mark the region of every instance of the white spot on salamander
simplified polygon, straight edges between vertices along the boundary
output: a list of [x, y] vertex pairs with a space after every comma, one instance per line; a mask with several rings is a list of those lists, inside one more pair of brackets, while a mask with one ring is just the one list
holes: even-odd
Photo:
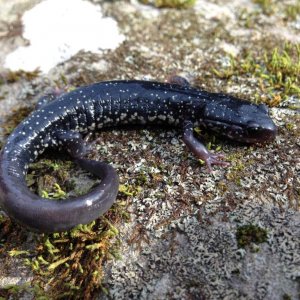
[[159, 115], [158, 118], [159, 119], [164, 121], [165, 119], [166, 121], [166, 116], [164, 115]]

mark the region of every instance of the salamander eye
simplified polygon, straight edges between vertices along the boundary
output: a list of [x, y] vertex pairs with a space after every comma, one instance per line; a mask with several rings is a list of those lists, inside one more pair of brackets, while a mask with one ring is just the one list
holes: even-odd
[[269, 110], [268, 108], [265, 104], [259, 104], [258, 106], [260, 110], [266, 113], [267, 115]]
[[247, 129], [250, 129], [255, 130], [259, 128], [259, 126], [256, 122], [252, 121], [251, 121], [247, 123]]

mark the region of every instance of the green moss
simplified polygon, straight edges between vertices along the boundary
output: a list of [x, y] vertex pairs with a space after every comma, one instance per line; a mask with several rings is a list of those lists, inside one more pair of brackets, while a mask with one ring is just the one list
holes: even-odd
[[134, 196], [141, 192], [142, 188], [139, 186], [137, 186], [121, 184], [119, 187], [119, 192], [127, 196]]
[[141, 2], [145, 4], [149, 4], [159, 8], [167, 7], [170, 8], [187, 8], [192, 6], [195, 4], [196, 0], [138, 0]]
[[285, 124], [285, 126], [288, 130], [292, 131], [295, 127], [296, 125], [292, 123], [289, 123]]
[[138, 175], [136, 179], [137, 184], [141, 186], [145, 185], [148, 181], [148, 177], [146, 173], [146, 172], [143, 171], [139, 174]]
[[226, 68], [212, 68], [213, 73], [219, 78], [228, 80], [233, 77], [237, 78], [242, 77], [256, 78], [257, 83], [257, 87], [261, 92], [254, 95], [256, 102], [265, 102], [271, 106], [276, 106], [284, 99], [289, 96], [300, 96], [300, 45], [294, 45], [287, 43], [281, 48], [275, 48], [270, 51], [266, 51], [259, 53], [244, 52], [239, 57], [235, 58], [232, 56], [228, 56], [229, 64]]
[[258, 22], [259, 16], [260, 18], [260, 13], [257, 11], [253, 11], [249, 12], [249, 10], [245, 8], [240, 10], [239, 17], [240, 25], [245, 27], [246, 28], [252, 29], [256, 27]]
[[24, 259], [24, 264], [30, 267], [35, 275], [34, 278], [34, 283], [29, 283], [24, 286], [10, 286], [5, 289], [0, 289], [0, 297], [18, 299], [26, 292], [34, 294], [36, 299], [43, 299], [36, 296], [43, 297], [47, 296], [50, 299], [56, 299], [60, 298], [69, 299], [88, 299], [92, 298], [95, 292], [100, 290], [108, 292], [102, 283], [104, 273], [102, 269], [105, 262], [112, 259], [121, 259], [119, 249], [120, 245], [118, 225], [129, 220], [126, 201], [122, 201], [122, 196], [120, 196], [121, 200], [110, 209], [105, 215], [89, 224], [84, 225], [80, 225], [68, 232], [59, 233], [34, 235], [35, 243], [35, 248], [28, 250], [22, 250], [24, 241], [28, 239], [28, 232], [22, 228], [11, 222], [9, 218], [3, 217], [0, 221], [0, 239], [1, 243], [0, 254], [8, 253], [12, 256], [17, 256]]
[[254, 3], [258, 4], [261, 8], [264, 14], [269, 15], [273, 13], [274, 11], [274, 1], [272, 0], [253, 0]]
[[241, 273], [239, 269], [235, 269], [231, 271], [231, 274], [235, 275], [239, 275]]
[[31, 72], [28, 72], [23, 70], [19, 70], [17, 71], [11, 71], [4, 73], [0, 74], [0, 84], [13, 83], [18, 81], [22, 79], [27, 80], [25, 81], [30, 81], [38, 77], [40, 73], [40, 71], [39, 70], [35, 70]]
[[[116, 206], [109, 213], [109, 217], [103, 217], [87, 225], [81, 225], [69, 232], [50, 235], [41, 237], [39, 249], [35, 259], [30, 261], [34, 269], [38, 256], [43, 258], [44, 264], [39, 263], [39, 268], [34, 270], [40, 275], [47, 277], [51, 283], [52, 291], [53, 295], [64, 293], [75, 298], [80, 298], [84, 296], [91, 295], [95, 290], [100, 288], [103, 275], [102, 268], [104, 261], [118, 257], [118, 246], [121, 244], [117, 237], [118, 231], [115, 226], [116, 221], [121, 221], [119, 211], [124, 208]], [[62, 284], [64, 282], [69, 284]]]
[[287, 20], [291, 20], [293, 21], [297, 19], [297, 18], [300, 14], [300, 4], [299, 2], [294, 5], [286, 5], [285, 9], [285, 13]]
[[286, 294], [284, 294], [282, 298], [284, 300], [292, 300], [292, 297], [290, 295]]
[[30, 164], [28, 173], [26, 177], [26, 181], [31, 190], [38, 193], [42, 197], [55, 200], [62, 199], [66, 198], [66, 192], [72, 189], [73, 185], [70, 179], [70, 172], [75, 164], [70, 161], [54, 160], [46, 159], [42, 159], [35, 163]]
[[26, 292], [30, 292], [30, 286], [27, 282], [27, 284], [19, 285], [12, 285], [14, 284], [8, 285], [0, 289], [0, 299], [9, 299], [10, 297], [15, 300], [17, 295], [20, 296], [24, 294]]
[[[129, 220], [130, 216], [127, 211], [127, 196], [120, 194], [118, 203], [113, 206], [105, 215], [89, 224], [83, 225], [79, 225], [71, 231], [60, 233], [35, 235], [36, 245], [33, 250], [23, 249], [23, 241], [29, 233], [25, 230], [16, 230], [17, 225], [12, 223], [8, 218], [2, 217], [0, 220], [0, 240], [1, 246], [5, 245], [2, 250], [0, 246], [0, 253], [8, 253], [12, 256], [17, 256], [24, 259], [24, 264], [31, 268], [34, 274], [34, 281], [40, 288], [51, 299], [63, 298], [74, 299], [91, 298], [94, 293], [99, 290], [108, 292], [102, 284], [104, 274], [102, 267], [105, 262], [112, 259], [120, 259], [119, 246], [120, 248], [119, 232], [118, 228], [119, 224]], [[41, 187], [45, 189], [47, 185], [39, 183], [42, 177], [45, 182], [45, 177], [50, 176], [49, 183], [49, 187], [56, 186], [58, 190], [56, 192], [61, 189], [58, 183], [65, 189], [68, 185], [68, 177], [64, 174], [71, 172], [74, 166], [73, 162], [45, 159], [43, 159], [38, 162], [31, 165], [31, 169], [27, 178], [27, 182], [34, 193], [40, 189], [44, 192]], [[56, 198], [54, 194], [41, 195]], [[33, 293], [34, 286], [30, 286], [30, 292]], [[22, 294], [21, 289], [16, 298]]]
[[41, 193], [41, 197], [51, 199], [62, 199], [66, 198], [66, 192], [62, 190], [59, 184], [55, 183], [53, 183], [53, 185], [48, 188], [50, 188], [50, 192], [45, 190], [42, 190]]
[[[286, 95], [300, 95], [300, 86], [299, 88], [300, 80], [300, 45], [293, 46], [289, 44], [286, 44], [284, 49], [280, 51], [276, 47], [271, 54], [266, 53], [264, 57], [264, 62], [266, 67], [266, 71], [262, 73], [263, 77], [276, 89], [283, 89]], [[293, 50], [295, 51], [295, 59], [292, 58]]]
[[7, 253], [12, 257], [18, 256], [20, 255], [29, 254], [29, 251], [25, 250], [12, 250]]
[[0, 126], [3, 128], [3, 132], [5, 136], [8, 136], [23, 119], [28, 116], [28, 115], [32, 110], [31, 108], [27, 107], [22, 107], [17, 109], [13, 109], [12, 114], [10, 114], [7, 118], [5, 123]]
[[263, 243], [267, 241], [267, 231], [264, 229], [256, 225], [250, 224], [249, 225], [245, 225], [240, 227], [238, 227], [236, 235], [237, 243], [239, 248], [244, 248], [247, 246], [252, 246], [252, 243], [259, 244], [259, 243]]
[[[38, 284], [43, 292], [47, 290], [46, 294], [51, 299], [63, 298], [74, 299], [91, 298], [97, 290], [108, 291], [102, 284], [104, 273], [102, 269], [103, 264], [109, 260], [114, 259], [120, 259], [119, 246], [120, 248], [119, 232], [118, 228], [119, 224], [129, 220], [130, 216], [126, 210], [127, 206], [126, 202], [127, 196], [120, 194], [118, 203], [113, 206], [105, 215], [89, 224], [84, 225], [80, 225], [68, 232], [49, 234], [50, 235], [43, 234], [34, 236], [36, 240], [36, 246], [34, 250], [24, 251], [21, 241], [18, 247], [14, 241], [8, 240], [15, 235], [15, 225], [11, 223], [9, 219], [4, 218], [0, 225], [3, 233], [5, 233], [5, 240], [0, 237], [6, 245], [4, 251], [12, 256], [24, 257], [24, 264], [31, 268], [35, 275], [34, 282]], [[45, 159], [41, 159], [40, 161], [31, 165], [31, 169], [27, 177], [27, 181], [32, 191], [42, 193], [42, 196], [56, 199], [59, 196], [65, 196], [65, 194], [61, 195], [62, 188], [67, 188], [69, 178], [68, 174], [74, 169], [74, 164], [69, 161], [65, 161]], [[44, 191], [54, 186], [56, 190], [57, 195]], [[13, 245], [13, 249], [8, 249], [9, 245]], [[23, 234], [28, 234], [24, 229]], [[17, 238], [18, 241], [23, 239]]]
[[5, 299], [13, 299], [28, 298], [25, 296], [29, 295], [34, 296], [34, 299], [42, 300], [46, 300], [50, 299], [46, 294], [46, 292], [37, 284], [35, 284], [31, 286], [30, 283], [25, 283], [21, 285], [8, 285], [2, 288], [0, 288], [0, 300]]

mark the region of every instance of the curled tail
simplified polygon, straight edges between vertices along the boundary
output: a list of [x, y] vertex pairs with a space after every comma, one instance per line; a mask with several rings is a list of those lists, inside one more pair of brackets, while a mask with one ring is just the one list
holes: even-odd
[[111, 207], [115, 200], [117, 195], [119, 183], [118, 175], [113, 167], [106, 163], [81, 158], [77, 158], [76, 161], [81, 167], [89, 171], [101, 179], [101, 183], [88, 193], [78, 197], [61, 201], [55, 201], [40, 197], [30, 191], [27, 186], [25, 180], [25, 175], [19, 163], [12, 173], [11, 170], [11, 163], [8, 159], [3, 150], [0, 155], [0, 207], [13, 219], [34, 231], [43, 232], [58, 232], [68, 230], [79, 224], [87, 224], [104, 213]]

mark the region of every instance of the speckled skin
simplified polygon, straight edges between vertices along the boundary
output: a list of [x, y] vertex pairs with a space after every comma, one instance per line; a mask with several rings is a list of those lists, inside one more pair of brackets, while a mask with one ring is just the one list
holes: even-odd
[[[117, 81], [103, 82], [80, 88], [57, 97], [55, 101], [45, 104], [35, 111], [20, 124], [10, 136], [0, 155], [0, 205], [9, 216], [33, 230], [44, 232], [65, 231], [79, 224], [88, 223], [106, 211], [114, 203], [118, 189], [118, 176], [111, 166], [102, 162], [88, 160], [83, 158], [86, 148], [81, 135], [106, 127], [113, 127], [128, 124], [164, 124], [184, 128], [183, 140], [195, 155], [205, 160], [209, 168], [214, 164], [227, 165], [219, 158], [223, 156], [210, 153], [193, 135], [193, 126], [202, 126], [235, 140], [250, 143], [263, 142], [272, 140], [276, 134], [276, 127], [268, 115], [267, 108], [263, 105], [256, 105], [227, 95], [210, 93], [193, 88], [185, 84], [183, 85], [145, 81], [136, 81]], [[100, 184], [88, 194], [71, 200], [53, 201], [42, 198], [30, 192], [25, 183], [25, 177], [29, 163], [35, 161], [40, 154], [48, 147], [53, 148], [59, 147], [67, 150], [77, 163], [102, 179]]]

